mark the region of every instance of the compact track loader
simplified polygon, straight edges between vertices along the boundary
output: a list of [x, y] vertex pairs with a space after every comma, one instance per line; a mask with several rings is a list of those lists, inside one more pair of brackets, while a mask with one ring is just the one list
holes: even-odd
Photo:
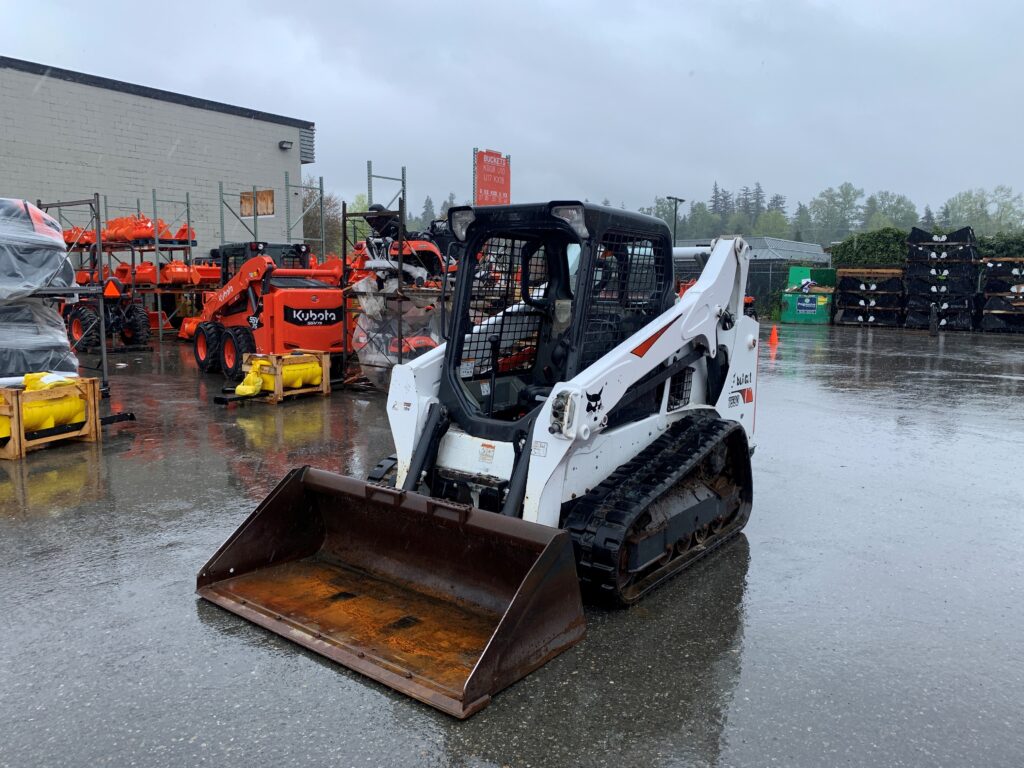
[[582, 593], [627, 605], [739, 533], [749, 517], [752, 501], [750, 458], [754, 425], [758, 323], [743, 312], [749, 249], [740, 238], [718, 238], [698, 281], [680, 297], [676, 295], [669, 229], [661, 220], [580, 202], [451, 209], [448, 226], [462, 245], [448, 342], [394, 370], [386, 405], [397, 453], [379, 464], [367, 482], [306, 467], [294, 470], [201, 570], [196, 583], [201, 597], [459, 718], [486, 706], [491, 696], [583, 638]]

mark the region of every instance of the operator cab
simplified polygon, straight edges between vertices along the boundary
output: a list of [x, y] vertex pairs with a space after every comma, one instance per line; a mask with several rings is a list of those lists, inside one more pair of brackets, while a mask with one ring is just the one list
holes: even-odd
[[667, 226], [658, 219], [601, 206], [572, 202], [452, 209], [449, 213], [450, 230], [464, 245], [456, 282], [452, 332], [447, 347], [440, 397], [455, 422], [472, 434], [490, 439], [509, 440], [538, 409], [558, 381], [568, 381], [667, 309], [674, 300], [670, 237]]
[[[269, 243], [260, 241], [227, 243], [211, 250], [209, 258], [195, 258], [196, 263], [216, 264], [221, 270], [221, 284], [225, 285], [247, 261], [257, 256], [264, 255], [271, 258], [277, 268], [298, 269], [310, 269], [310, 250], [308, 245], [303, 243]], [[322, 287], [322, 283], [302, 278], [276, 278], [271, 281], [277, 287]]]

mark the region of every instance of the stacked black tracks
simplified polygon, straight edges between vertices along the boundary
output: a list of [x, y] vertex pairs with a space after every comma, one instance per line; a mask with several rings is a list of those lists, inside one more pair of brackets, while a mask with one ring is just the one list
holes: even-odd
[[972, 330], [978, 286], [978, 262], [977, 241], [971, 227], [965, 227], [945, 235], [936, 235], [914, 227], [909, 236], [905, 283], [907, 296], [906, 329], [929, 329], [933, 304], [935, 309], [938, 328], [944, 330]]
[[1024, 333], [1024, 255], [1011, 255], [1006, 257], [993, 257], [986, 260], [983, 275], [984, 306], [982, 312], [981, 327], [984, 331], [1014, 333]]
[[696, 411], [675, 423], [656, 441], [569, 508], [563, 527], [572, 535], [581, 585], [595, 597], [622, 604], [631, 604], [669, 578], [728, 541], [744, 527], [750, 515], [752, 492], [749, 450], [745, 432], [737, 422], [721, 420], [713, 411]]
[[837, 287], [834, 296], [835, 312], [833, 322], [837, 325], [853, 325], [898, 327], [901, 323], [905, 302], [901, 269], [880, 267], [865, 268], [848, 267], [837, 269]]

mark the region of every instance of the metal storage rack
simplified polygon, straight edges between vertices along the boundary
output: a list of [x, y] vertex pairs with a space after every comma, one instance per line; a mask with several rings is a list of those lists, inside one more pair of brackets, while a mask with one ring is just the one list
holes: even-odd
[[[362, 312], [358, 295], [352, 291], [350, 284], [352, 269], [349, 259], [350, 245], [369, 236], [368, 218], [397, 216], [398, 230], [394, 243], [397, 250], [397, 261], [401, 275], [405, 261], [405, 243], [407, 239], [405, 199], [399, 196], [397, 210], [359, 211], [350, 211], [346, 201], [342, 205], [342, 253], [343, 261], [342, 284], [346, 292], [345, 309], [343, 313], [343, 339], [351, 339], [356, 319]], [[406, 328], [403, 319], [404, 312], [415, 305], [400, 279], [394, 293], [379, 296], [385, 303], [384, 313], [395, 321], [396, 352], [389, 349], [391, 334], [367, 333], [366, 346], [377, 351], [382, 360], [396, 359], [398, 365], [405, 360], [404, 345]], [[350, 363], [355, 362], [362, 367], [389, 369], [391, 365], [366, 363], [357, 352], [348, 350], [350, 345], [347, 340], [341, 356], [347, 384]]]
[[[317, 185], [297, 184], [291, 184], [290, 175], [286, 170], [285, 175], [285, 202], [286, 242], [290, 243], [294, 240], [299, 240], [311, 245], [319, 245], [316, 251], [322, 259], [326, 256], [327, 249], [325, 227], [324, 190], [323, 176], [319, 176]], [[319, 211], [319, 237], [312, 237], [304, 231], [303, 223], [306, 215], [315, 209]], [[301, 210], [296, 220], [292, 219], [291, 197], [293, 193], [300, 196], [300, 206]], [[306, 193], [315, 193], [312, 202], [306, 207], [304, 198]], [[302, 227], [302, 237], [298, 237], [294, 232], [296, 227]]]
[[[100, 345], [100, 358], [101, 394], [106, 398], [109, 394], [109, 380], [106, 342], [104, 299], [102, 285], [76, 286], [60, 288], [47, 286], [33, 292], [33, 296], [56, 300], [69, 300], [77, 301], [80, 296], [95, 296], [99, 307], [98, 318], [100, 338], [105, 342]], [[37, 207], [46, 212], [56, 211], [59, 223], [68, 223], [64, 213], [66, 209], [79, 209], [86, 208], [88, 213], [88, 222], [83, 229], [95, 231], [95, 242], [93, 246], [98, 272], [102, 275], [103, 261], [102, 238], [102, 224], [100, 216], [100, 195], [95, 192], [91, 198], [69, 201], [48, 202], [36, 201]], [[76, 245], [71, 244], [69, 248], [69, 254]]]
[[[124, 242], [108, 242], [106, 252], [119, 263], [126, 263], [114, 254], [121, 252], [130, 252], [131, 277], [130, 286], [133, 296], [142, 284], [137, 283], [135, 266], [144, 260], [146, 254], [151, 254], [158, 274], [161, 267], [169, 263], [178, 255], [185, 264], [190, 266], [193, 261], [193, 250], [197, 245], [197, 241], [188, 236], [184, 238], [162, 238], [156, 237]], [[172, 215], [165, 223], [172, 232], [179, 224], [185, 225], [187, 235], [192, 231], [192, 214], [190, 193], [185, 192], [184, 199], [160, 198], [157, 189], [152, 189], [149, 211], [144, 211], [141, 202], [141, 198], [136, 198], [135, 208], [123, 206], [108, 206], [107, 196], [103, 196], [104, 219], [109, 220], [110, 210], [150, 216], [154, 224], [164, 215]], [[141, 296], [153, 295], [154, 299], [152, 310], [157, 313], [165, 312], [162, 296], [180, 297], [201, 293], [201, 289], [195, 286], [170, 286], [157, 282], [138, 291]], [[163, 317], [158, 314], [157, 331], [158, 344], [162, 344], [164, 329], [164, 320], [171, 321], [179, 310], [177, 306]]]

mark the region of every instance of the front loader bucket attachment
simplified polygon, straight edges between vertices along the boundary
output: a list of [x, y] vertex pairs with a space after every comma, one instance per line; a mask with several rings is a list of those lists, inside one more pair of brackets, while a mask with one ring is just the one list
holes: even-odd
[[203, 598], [327, 657], [458, 718], [467, 717], [490, 703], [490, 697], [582, 639], [585, 626], [571, 543], [567, 532], [306, 467], [292, 471], [208, 562], [197, 576], [197, 591]]

